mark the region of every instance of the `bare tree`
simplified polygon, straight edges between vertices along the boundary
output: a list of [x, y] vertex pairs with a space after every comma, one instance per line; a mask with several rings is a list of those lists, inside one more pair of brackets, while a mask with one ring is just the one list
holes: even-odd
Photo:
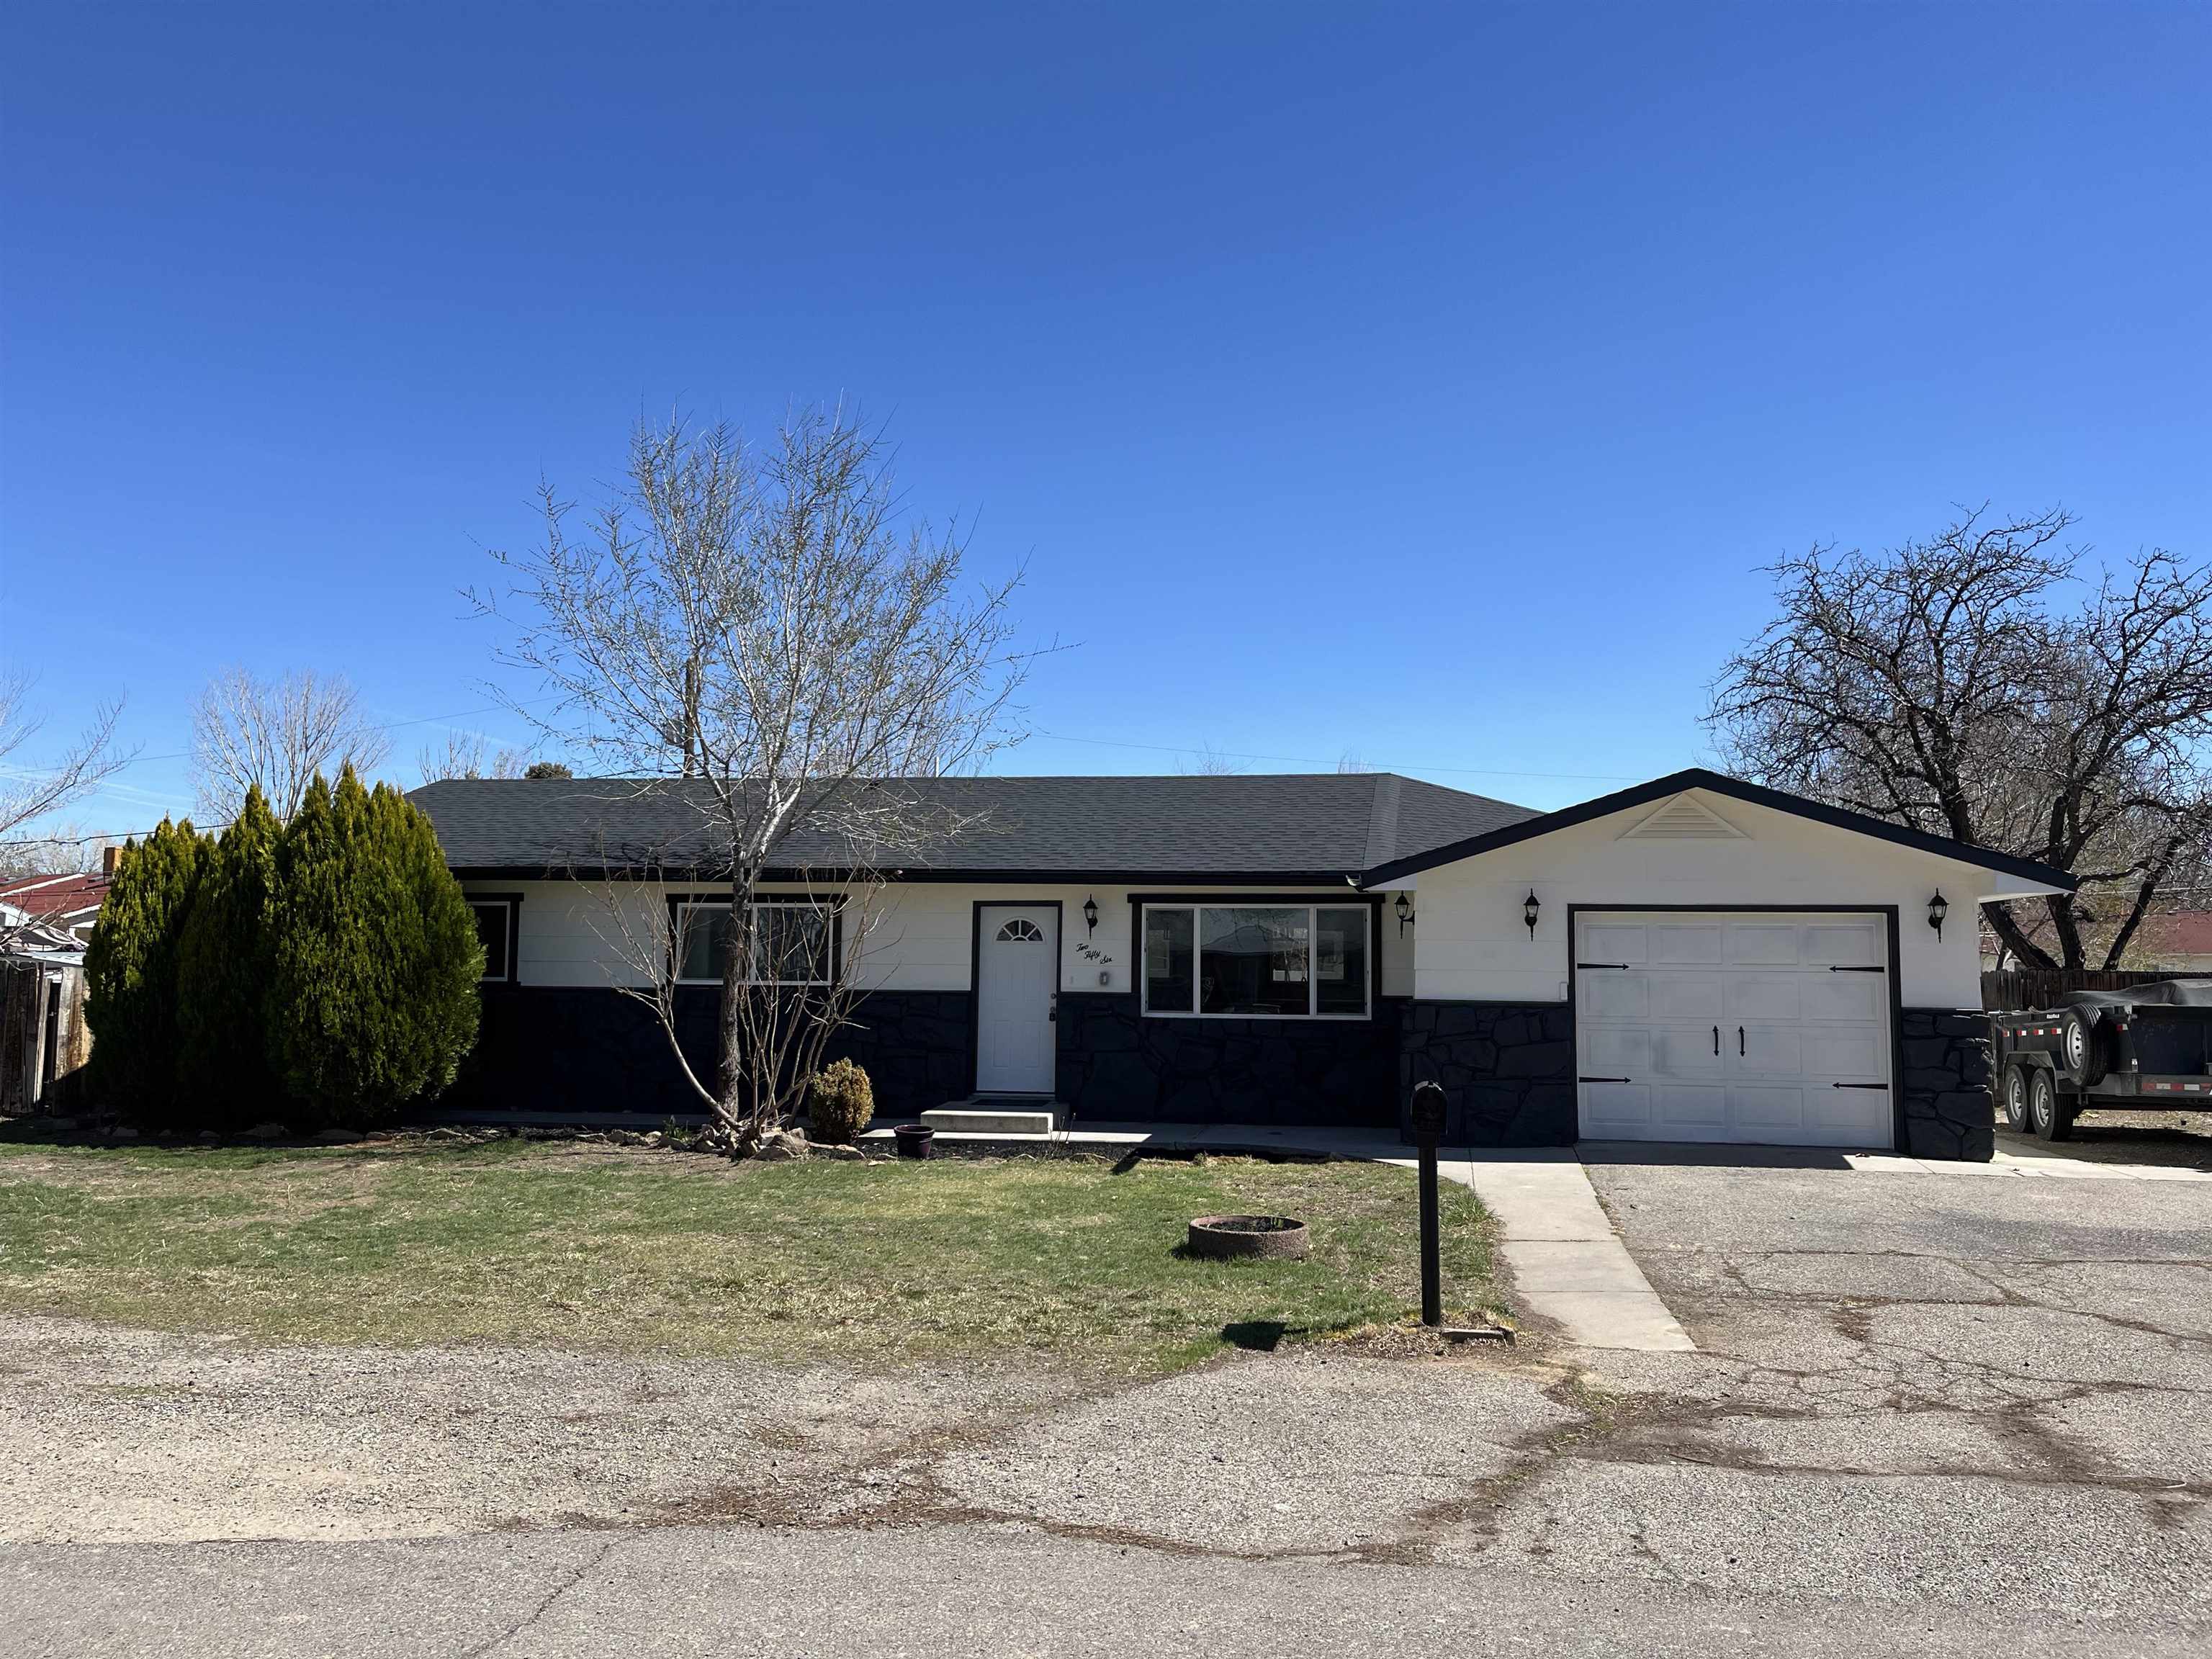
[[416, 763], [423, 784], [452, 779], [514, 779], [522, 776], [528, 762], [523, 750], [501, 747], [487, 759], [488, 742], [483, 734], [449, 730], [441, 744], [426, 744], [417, 751]]
[[374, 772], [390, 751], [384, 732], [367, 720], [356, 690], [342, 676], [323, 677], [305, 670], [268, 681], [233, 667], [211, 680], [195, 705], [192, 720], [191, 766], [200, 816], [210, 823], [227, 823], [234, 817], [250, 787], [258, 786], [280, 822], [289, 820], [317, 773], [336, 777], [348, 764], [363, 775]]
[[[51, 816], [93, 792], [131, 759], [114, 742], [120, 704], [101, 705], [75, 740], [44, 763], [31, 760], [31, 750], [46, 721], [30, 703], [31, 679], [21, 674], [0, 675], [0, 873], [60, 873], [48, 866], [61, 861], [63, 851], [77, 854], [66, 829], [52, 823]], [[13, 932], [36, 920], [17, 905], [0, 914], [0, 950], [9, 947]]]
[[1249, 763], [1242, 757], [1217, 750], [1207, 741], [1200, 750], [1177, 762], [1177, 773], [1186, 775], [1218, 776], [1234, 775], [1248, 772]]
[[[869, 946], [882, 871], [971, 827], [938, 797], [900, 782], [971, 768], [1007, 738], [1003, 720], [1024, 661], [1009, 651], [1011, 581], [962, 591], [963, 534], [904, 519], [879, 436], [842, 411], [804, 410], [758, 449], [728, 426], [641, 425], [633, 432], [624, 486], [572, 535], [573, 507], [544, 487], [544, 542], [525, 555], [497, 554], [507, 585], [471, 596], [485, 612], [511, 611], [516, 630], [507, 659], [536, 672], [553, 696], [550, 708], [515, 711], [616, 781], [594, 783], [613, 821], [665, 823], [647, 844], [608, 845], [610, 898], [635, 994], [652, 1006], [690, 1084], [737, 1149], [750, 1149], [791, 1119], [830, 1037], [851, 1012], [854, 967]], [[688, 947], [663, 905], [635, 901], [672, 872], [726, 896], [715, 1075], [702, 1077], [684, 1054], [675, 1015], [681, 956]], [[807, 881], [836, 905], [840, 944], [823, 974], [776, 971], [793, 950], [790, 918], [754, 902], [768, 874]]]
[[1340, 775], [1364, 775], [1380, 772], [1383, 769], [1364, 759], [1356, 750], [1347, 749], [1341, 752], [1336, 765], [1336, 771]]
[[2116, 965], [2164, 887], [2201, 872], [2212, 840], [2212, 567], [2191, 567], [2161, 549], [2141, 554], [2063, 609], [2083, 556], [2057, 544], [2072, 520], [2059, 510], [2002, 521], [1970, 512], [1936, 537], [1875, 555], [1819, 547], [1772, 568], [1781, 616], [1728, 663], [1714, 688], [1708, 720], [1732, 767], [1757, 780], [1982, 847], [2037, 860], [2076, 876], [2080, 894], [1985, 907], [1987, 921], [2007, 951], [2026, 965]]

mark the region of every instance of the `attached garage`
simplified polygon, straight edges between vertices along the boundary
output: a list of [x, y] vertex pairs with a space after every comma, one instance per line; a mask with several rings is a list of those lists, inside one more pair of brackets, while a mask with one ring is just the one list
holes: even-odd
[[2049, 867], [1696, 769], [1378, 866], [1365, 879], [1414, 935], [1414, 994], [1401, 1012], [1401, 1091], [1432, 1081], [1446, 1093], [1448, 1136], [1467, 1145], [1547, 1146], [1589, 1140], [1742, 1143], [1904, 1152], [1933, 1158], [1987, 1158], [1994, 1148], [1985, 1018], [1980, 1012], [1978, 902], [2068, 891], [2070, 878]]
[[1875, 913], [1617, 912], [1577, 911], [1573, 969], [1579, 1136], [1584, 1139], [1889, 1147], [1895, 1137], [1892, 951], [1886, 915]]

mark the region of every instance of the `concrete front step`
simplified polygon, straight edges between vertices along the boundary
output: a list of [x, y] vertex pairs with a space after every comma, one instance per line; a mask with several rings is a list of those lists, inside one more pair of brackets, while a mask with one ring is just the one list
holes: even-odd
[[921, 1122], [941, 1133], [957, 1133], [1048, 1135], [1054, 1127], [1054, 1113], [1049, 1109], [1029, 1109], [1012, 1105], [978, 1104], [933, 1109], [920, 1114]]

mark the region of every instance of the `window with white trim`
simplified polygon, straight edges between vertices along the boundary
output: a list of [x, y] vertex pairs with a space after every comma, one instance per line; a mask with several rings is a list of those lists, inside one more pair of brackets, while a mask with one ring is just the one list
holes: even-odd
[[[835, 906], [817, 901], [765, 899], [751, 902], [751, 967], [747, 983], [800, 986], [829, 984], [834, 975]], [[679, 901], [674, 918], [679, 984], [720, 984], [723, 981], [730, 932], [728, 901]]]
[[1370, 905], [1256, 905], [1144, 903], [1141, 921], [1143, 1010], [1149, 1016], [1364, 1018], [1370, 1014], [1371, 983]]

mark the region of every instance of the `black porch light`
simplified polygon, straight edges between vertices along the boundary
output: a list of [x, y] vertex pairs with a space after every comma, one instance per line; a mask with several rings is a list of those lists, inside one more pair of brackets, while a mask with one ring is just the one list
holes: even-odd
[[1098, 908], [1094, 897], [1087, 897], [1081, 909], [1086, 925], [1086, 935], [1095, 931], [1098, 917]]
[[1524, 902], [1523, 910], [1523, 919], [1532, 941], [1535, 936], [1540, 907], [1540, 900], [1532, 889]]
[[1407, 895], [1401, 890], [1396, 896], [1394, 906], [1394, 910], [1399, 924], [1399, 931], [1401, 936], [1407, 925], [1414, 919], [1414, 913]]
[[1948, 914], [1948, 904], [1938, 889], [1929, 902], [1928, 910], [1929, 924], [1940, 939], [1944, 922]]

